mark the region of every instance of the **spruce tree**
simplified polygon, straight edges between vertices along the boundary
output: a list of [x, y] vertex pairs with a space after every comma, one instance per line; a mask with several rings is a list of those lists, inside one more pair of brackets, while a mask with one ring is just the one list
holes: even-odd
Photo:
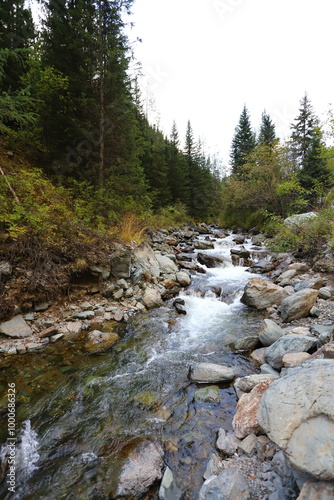
[[245, 105], [239, 119], [239, 122], [235, 130], [235, 133], [232, 141], [232, 145], [230, 157], [231, 159], [232, 173], [241, 177], [242, 177], [243, 173], [242, 167], [247, 161], [247, 155], [251, 153], [255, 148], [256, 144], [256, 140], [255, 135], [252, 129], [249, 114], [246, 105]]
[[174, 120], [172, 127], [170, 138], [166, 143], [166, 156], [168, 167], [168, 174], [169, 184], [173, 202], [181, 202], [188, 207], [190, 206], [190, 192], [188, 163], [186, 157], [180, 150], [180, 145], [179, 134]]
[[270, 117], [266, 112], [265, 109], [262, 114], [261, 120], [261, 124], [258, 139], [258, 144], [264, 144], [262, 145], [272, 146], [277, 139], [275, 129], [275, 125], [272, 121]]
[[318, 124], [318, 120], [314, 113], [313, 108], [307, 93], [306, 92], [300, 102], [299, 115], [296, 117], [295, 122], [291, 126], [291, 139], [290, 141], [293, 158], [298, 168], [303, 168], [306, 156], [307, 156], [314, 134], [315, 128]]

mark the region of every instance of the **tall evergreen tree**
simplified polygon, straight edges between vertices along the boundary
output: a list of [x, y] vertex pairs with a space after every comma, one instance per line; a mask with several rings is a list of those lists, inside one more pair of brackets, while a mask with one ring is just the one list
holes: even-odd
[[181, 202], [188, 207], [190, 204], [190, 193], [189, 176], [188, 163], [184, 154], [180, 150], [180, 145], [179, 134], [174, 120], [172, 127], [170, 138], [170, 140], [166, 142], [166, 152], [168, 168], [168, 174], [169, 184], [173, 201], [174, 202]]
[[230, 157], [231, 159], [232, 173], [239, 176], [242, 176], [242, 170], [243, 165], [247, 162], [247, 155], [251, 153], [255, 148], [256, 144], [256, 140], [255, 135], [252, 129], [248, 110], [245, 104], [239, 119], [239, 122], [235, 130], [235, 133], [232, 141], [232, 145]]
[[277, 139], [276, 135], [275, 126], [270, 117], [266, 112], [265, 109], [262, 114], [261, 120], [261, 124], [258, 139], [258, 144], [263, 144], [268, 146], [272, 146]]
[[292, 132], [290, 142], [293, 161], [295, 162], [298, 177], [302, 187], [308, 191], [308, 201], [312, 204], [316, 204], [319, 191], [324, 191], [329, 184], [329, 172], [326, 167], [326, 161], [323, 157], [324, 144], [322, 138], [322, 132], [319, 126], [319, 121], [315, 114], [307, 93], [306, 92], [300, 102], [299, 114], [295, 120], [291, 127]]

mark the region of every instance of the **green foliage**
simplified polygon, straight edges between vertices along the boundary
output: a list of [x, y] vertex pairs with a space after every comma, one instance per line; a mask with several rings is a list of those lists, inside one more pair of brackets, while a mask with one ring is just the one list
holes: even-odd
[[264, 111], [262, 114], [261, 120], [261, 124], [259, 133], [258, 140], [257, 139], [258, 144], [263, 144], [268, 146], [272, 146], [277, 140], [275, 129], [275, 126], [271, 119], [269, 115]]
[[241, 177], [243, 176], [244, 171], [242, 167], [247, 162], [247, 158], [250, 153], [255, 149], [256, 144], [256, 140], [254, 132], [252, 131], [250, 119], [248, 110], [245, 105], [239, 119], [239, 122], [235, 130], [235, 133], [232, 141], [231, 156], [230, 154], [231, 159], [232, 173]]
[[4, 92], [0, 94], [0, 134], [13, 135], [14, 130], [23, 129], [27, 129], [28, 127], [35, 126], [38, 120], [38, 116], [36, 112], [31, 110], [32, 103], [34, 102], [27, 88], [16, 91], [15, 94], [11, 94]]

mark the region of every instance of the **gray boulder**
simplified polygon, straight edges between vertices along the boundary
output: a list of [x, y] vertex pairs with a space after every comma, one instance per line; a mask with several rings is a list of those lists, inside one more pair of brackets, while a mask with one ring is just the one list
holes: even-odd
[[200, 252], [199, 252], [197, 256], [197, 259], [200, 264], [204, 265], [209, 268], [222, 267], [223, 267], [225, 263], [225, 259], [224, 259], [220, 257], [214, 256]]
[[288, 322], [308, 316], [317, 299], [318, 295], [318, 290], [307, 288], [286, 297], [282, 302], [280, 308], [281, 317], [284, 322]]
[[127, 251], [118, 252], [114, 253], [111, 257], [111, 262], [110, 260], [111, 268], [111, 274], [116, 278], [129, 278], [131, 273], [131, 262], [132, 256], [131, 251], [125, 250]]
[[284, 333], [281, 327], [271, 320], [269, 319], [264, 319], [260, 327], [259, 338], [259, 339], [262, 345], [266, 347], [271, 345], [272, 344], [277, 340], [284, 335]]
[[289, 217], [284, 220], [284, 224], [289, 227], [296, 229], [301, 227], [306, 223], [310, 222], [311, 220], [316, 218], [319, 215], [315, 212], [308, 212], [306, 213], [300, 214], [296, 214]]
[[176, 273], [176, 279], [179, 284], [183, 287], [188, 286], [191, 284], [191, 278], [188, 273], [184, 271], [181, 271]]
[[258, 384], [265, 381], [273, 381], [280, 376], [277, 374], [266, 374], [260, 373], [262, 374], [254, 374], [242, 377], [236, 379], [234, 384], [234, 388], [239, 399], [244, 393], [248, 393]]
[[276, 370], [280, 370], [283, 366], [283, 356], [288, 353], [306, 352], [316, 345], [317, 339], [313, 337], [308, 336], [291, 334], [287, 334], [279, 339], [270, 346], [267, 349], [264, 356], [265, 360], [270, 366]]
[[233, 455], [237, 450], [240, 444], [240, 440], [236, 437], [233, 431], [227, 431], [221, 428], [218, 432], [218, 438], [216, 444], [217, 449], [223, 452], [224, 454], [229, 455]]
[[241, 302], [249, 306], [255, 307], [256, 309], [261, 310], [265, 309], [274, 305], [280, 305], [285, 295], [284, 289], [268, 280], [256, 278], [250, 281], [246, 286], [244, 290], [244, 293], [241, 299]]
[[249, 486], [245, 477], [237, 466], [232, 466], [227, 468], [226, 468], [217, 476], [213, 476], [206, 480], [199, 493], [199, 500], [250, 500]]
[[22, 316], [23, 315], [17, 315], [10, 320], [1, 324], [0, 325], [0, 333], [13, 338], [22, 338], [30, 336], [33, 332]]
[[175, 273], [179, 270], [178, 269], [177, 265], [168, 257], [167, 256], [156, 253], [155, 256], [157, 260], [160, 267], [161, 272], [166, 273]]
[[118, 481], [118, 485], [115, 498], [139, 498], [146, 493], [153, 484], [162, 477], [163, 459], [164, 453], [159, 443], [146, 440], [138, 445], [129, 455], [121, 470]]
[[144, 304], [148, 309], [152, 309], [161, 306], [163, 303], [160, 292], [156, 290], [151, 288], [147, 288], [144, 293], [142, 299], [142, 300]]
[[278, 380], [274, 381], [264, 394], [259, 404], [258, 419], [260, 424], [270, 439], [276, 443], [286, 454], [292, 465], [299, 470], [321, 480], [334, 481], [334, 402], [333, 395], [334, 373], [334, 360], [318, 360], [306, 361], [303, 365], [288, 370], [286, 375]]
[[233, 369], [228, 367], [216, 364], [210, 363], [200, 363], [190, 368], [190, 379], [197, 382], [202, 383], [212, 383], [230, 381], [234, 379], [236, 374]]
[[160, 268], [159, 263], [155, 254], [153, 250], [147, 242], [143, 242], [132, 251], [132, 264], [134, 268], [139, 269], [153, 277], [158, 277], [160, 273]]
[[334, 483], [332, 483], [321, 481], [317, 481], [319, 482], [309, 480], [305, 482], [301, 490], [297, 500], [334, 500]]

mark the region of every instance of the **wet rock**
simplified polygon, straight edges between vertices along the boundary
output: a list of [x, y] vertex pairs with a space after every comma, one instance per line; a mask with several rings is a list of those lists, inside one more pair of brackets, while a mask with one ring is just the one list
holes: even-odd
[[255, 386], [262, 382], [267, 381], [273, 381], [279, 377], [279, 375], [273, 374], [254, 374], [243, 377], [237, 378], [234, 384], [234, 388], [239, 399], [244, 393], [249, 393]]
[[160, 267], [161, 272], [166, 273], [176, 273], [178, 270], [178, 268], [174, 262], [169, 257], [156, 253], [155, 256], [157, 260]]
[[111, 257], [111, 262], [110, 260], [111, 268], [111, 274], [116, 278], [130, 278], [131, 270], [131, 266], [132, 256], [131, 251], [125, 250], [127, 251], [122, 251], [114, 253]]
[[277, 340], [284, 335], [284, 333], [281, 327], [271, 320], [269, 319], [264, 319], [260, 327], [259, 338], [260, 341], [263, 346], [267, 347], [274, 343]]
[[173, 306], [178, 314], [186, 315], [187, 313], [187, 312], [184, 308], [182, 304], [176, 300], [173, 302]]
[[6, 322], [0, 324], [0, 333], [13, 338], [22, 338], [30, 336], [33, 332], [29, 325], [25, 321], [22, 315], [18, 315]]
[[220, 403], [220, 396], [219, 387], [217, 386], [207, 386], [207, 387], [200, 389], [196, 390], [194, 394], [194, 398], [196, 402], [197, 401], [208, 403]]
[[135, 248], [132, 252], [132, 265], [137, 269], [141, 269], [145, 273], [149, 274], [153, 278], [157, 278], [160, 273], [160, 268], [159, 263], [154, 252], [148, 243], [144, 242]]
[[242, 245], [245, 241], [245, 236], [241, 235], [238, 235], [233, 238], [233, 242], [234, 242], [239, 245]]
[[288, 322], [305, 317], [307, 317], [310, 311], [314, 305], [317, 299], [318, 295], [318, 291], [314, 289], [306, 288], [287, 297], [282, 301], [280, 308], [281, 317], [284, 322]]
[[235, 373], [233, 369], [228, 367], [216, 364], [210, 363], [200, 363], [190, 368], [190, 379], [197, 382], [202, 383], [210, 383], [230, 381], [235, 378]]
[[227, 468], [226, 468], [217, 476], [213, 476], [205, 481], [199, 493], [199, 500], [250, 500], [249, 487], [246, 478], [240, 471], [237, 466], [232, 466]]
[[152, 309], [160, 306], [164, 304], [163, 303], [160, 292], [152, 288], [146, 288], [146, 289], [143, 295], [142, 300], [144, 304], [148, 309]]
[[118, 485], [115, 497], [119, 499], [123, 497], [137, 499], [146, 493], [152, 485], [162, 477], [163, 459], [164, 453], [159, 443], [147, 440], [145, 440], [138, 445], [129, 455], [125, 463], [122, 468], [119, 476]]
[[85, 348], [87, 352], [92, 353], [97, 353], [104, 352], [110, 348], [119, 338], [117, 334], [113, 332], [102, 332], [98, 330], [94, 330], [88, 334], [88, 340], [85, 344]]
[[284, 367], [287, 368], [291, 368], [299, 365], [305, 361], [307, 361], [311, 356], [309, 353], [305, 352], [300, 352], [298, 353], [289, 353], [284, 355], [282, 359]]
[[223, 468], [223, 463], [221, 458], [214, 453], [213, 452], [210, 458], [210, 459], [203, 477], [205, 480], [210, 478], [211, 476], [219, 474]]
[[181, 271], [176, 273], [176, 279], [180, 286], [185, 287], [190, 285], [191, 283], [191, 278], [187, 272]]
[[159, 500], [181, 500], [182, 492], [178, 486], [173, 474], [173, 473], [169, 467], [167, 467], [164, 474], [159, 491]]
[[279, 339], [273, 344], [267, 348], [265, 355], [265, 361], [276, 370], [280, 370], [283, 366], [283, 357], [285, 354], [292, 353], [306, 352], [316, 346], [316, 338], [307, 336], [291, 334], [287, 334]]
[[250, 281], [246, 286], [244, 290], [244, 293], [241, 299], [241, 302], [249, 306], [255, 307], [256, 309], [261, 310], [265, 309], [275, 304], [280, 305], [285, 295], [284, 289], [268, 280], [261, 279], [257, 279], [257, 278]]
[[262, 246], [262, 242], [263, 244], [265, 240], [265, 236], [261, 234], [257, 234], [252, 237], [251, 241], [254, 246]]
[[334, 500], [334, 483], [332, 483], [321, 481], [318, 482], [309, 480], [305, 482], [301, 490], [297, 500]]
[[259, 344], [259, 340], [258, 335], [257, 333], [253, 334], [249, 333], [251, 334], [246, 334], [244, 337], [238, 338], [232, 341], [229, 345], [229, 346], [232, 350], [239, 351], [239, 350], [248, 351], [254, 350]]
[[273, 271], [276, 267], [274, 263], [269, 261], [263, 260], [256, 262], [251, 265], [252, 270], [257, 273], [265, 273]]
[[35, 343], [31, 342], [33, 343], [28, 343], [26, 344], [26, 348], [27, 352], [31, 353], [35, 353], [39, 351], [45, 347], [45, 344], [39, 343]]
[[194, 243], [194, 247], [199, 250], [201, 250], [214, 249], [214, 245], [212, 242], [208, 242], [200, 240], [201, 241], [197, 241]]
[[240, 258], [248, 259], [250, 257], [250, 253], [243, 245], [241, 248], [231, 249], [230, 251], [231, 255], [235, 255], [239, 257]]
[[254, 350], [250, 355], [250, 358], [256, 363], [261, 365], [265, 363], [264, 356], [266, 349], [265, 347]]
[[56, 342], [64, 337], [64, 334], [60, 333], [59, 334], [53, 335], [50, 337], [50, 341], [51, 343], [55, 343]]
[[273, 382], [263, 396], [260, 403], [258, 416], [260, 424], [271, 440], [284, 450], [291, 464], [299, 470], [322, 480], [334, 481], [334, 401], [332, 395], [334, 380], [334, 360], [311, 360], [300, 366], [289, 370], [285, 376]]
[[244, 394], [241, 397], [238, 402], [236, 412], [232, 422], [233, 428], [237, 437], [241, 440], [251, 433], [258, 434], [263, 432], [257, 416], [259, 405], [262, 397], [272, 382], [272, 380], [265, 380], [254, 387], [250, 393]]
[[233, 431], [225, 431], [227, 430], [221, 428], [218, 432], [218, 438], [216, 444], [217, 449], [227, 455], [234, 455], [236, 452], [240, 444], [240, 440], [236, 437]]
[[199, 252], [197, 256], [197, 259], [200, 264], [204, 265], [209, 268], [222, 267], [224, 266], [225, 262], [224, 258], [214, 256], [200, 252]]

